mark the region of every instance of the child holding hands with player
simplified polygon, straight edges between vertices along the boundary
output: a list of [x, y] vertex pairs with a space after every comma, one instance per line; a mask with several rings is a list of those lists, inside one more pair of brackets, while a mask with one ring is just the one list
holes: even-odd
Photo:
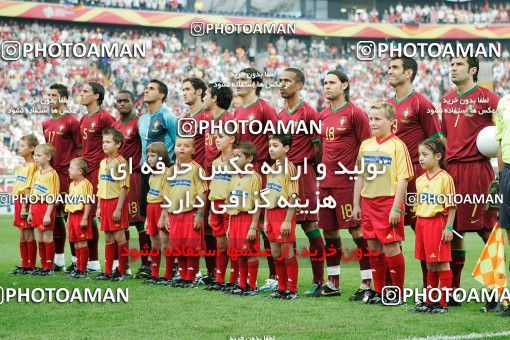
[[[395, 122], [395, 109], [390, 103], [376, 103], [371, 108], [369, 115], [369, 123], [374, 136], [362, 142], [358, 156], [357, 167], [363, 169], [363, 173], [356, 179], [354, 191], [353, 212], [354, 219], [361, 220], [363, 234], [372, 252], [379, 254], [370, 257], [370, 263], [373, 271], [374, 291], [365, 298], [365, 303], [382, 303], [387, 268], [390, 272], [392, 284], [403, 290], [405, 271], [405, 261], [400, 248], [400, 242], [404, 240], [404, 199], [408, 182], [413, 176], [413, 166], [406, 145], [391, 132]], [[377, 176], [368, 181], [367, 174], [367, 169], [371, 169], [370, 175], [375, 167]], [[402, 303], [397, 293], [397, 301], [391, 301], [393, 305]]]
[[[445, 145], [438, 139], [431, 138], [422, 142], [419, 146], [419, 163], [427, 171], [416, 180], [417, 195], [417, 205], [413, 208], [417, 217], [416, 225], [415, 258], [419, 260], [425, 260], [427, 264], [427, 290], [434, 288], [451, 288], [453, 275], [449, 263], [451, 259], [451, 242], [453, 238], [453, 224], [455, 217], [456, 209], [453, 199], [455, 192], [455, 187], [453, 179], [446, 171], [445, 158]], [[442, 314], [447, 313], [446, 291], [443, 291], [438, 305], [432, 304], [428, 298], [410, 311], [416, 312], [428, 312]]]

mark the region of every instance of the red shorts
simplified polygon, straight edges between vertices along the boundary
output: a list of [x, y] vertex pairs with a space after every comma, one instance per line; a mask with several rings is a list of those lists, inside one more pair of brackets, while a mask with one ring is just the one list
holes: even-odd
[[[225, 236], [228, 228], [228, 216], [226, 213], [222, 214], [214, 214], [210, 209], [209, 216], [209, 224], [212, 229], [213, 236], [217, 237], [221, 237]], [[224, 204], [224, 200], [215, 200], [210, 202], [214, 207], [214, 208], [218, 210], [220, 209], [219, 205]]]
[[117, 206], [118, 198], [111, 199], [100, 199], [100, 217], [101, 231], [110, 231], [110, 232], [129, 228], [128, 215], [128, 210], [127, 201], [125, 201], [121, 211], [121, 218], [120, 223], [113, 222], [113, 215], [115, 210]]
[[361, 197], [362, 225], [363, 237], [366, 239], [377, 239], [382, 244], [387, 244], [404, 240], [404, 218], [402, 214], [400, 222], [397, 226], [390, 226], [389, 221], [389, 217], [394, 200], [394, 197], [389, 197], [365, 198]]
[[[33, 226], [28, 224], [26, 219], [21, 218], [21, 213], [22, 205], [19, 199], [18, 199], [14, 201], [14, 221], [13, 223], [14, 227], [17, 227], [21, 229], [29, 229], [33, 228]], [[28, 205], [27, 207], [27, 213], [28, 211]]]
[[83, 229], [79, 226], [83, 218], [83, 211], [79, 211], [77, 212], [69, 213], [68, 216], [69, 238], [69, 242], [78, 242], [87, 240], [92, 239], [92, 219], [90, 215], [88, 219], [87, 228]]
[[267, 225], [267, 236], [270, 242], [277, 243], [296, 242], [295, 228], [296, 230], [296, 215], [294, 215], [291, 221], [291, 230], [289, 236], [284, 238], [281, 235], [281, 226], [285, 219], [287, 212], [287, 208], [276, 208], [272, 209], [266, 209]]
[[162, 210], [161, 206], [162, 202], [157, 202], [159, 203], [147, 203], [146, 219], [147, 231], [147, 235], [152, 236], [157, 235], [159, 234], [158, 223], [159, 220], [161, 216]]
[[321, 200], [331, 195], [336, 203], [336, 207], [333, 209], [322, 208], [319, 212], [319, 220], [318, 227], [324, 230], [333, 230], [354, 228], [359, 226], [356, 220], [355, 221], [352, 214], [353, 208], [352, 204], [353, 202], [353, 197], [354, 189], [324, 188], [319, 189], [320, 194], [319, 196]]
[[[307, 174], [304, 174], [305, 169], [303, 164], [297, 164], [296, 167], [300, 169], [300, 177], [298, 178], [299, 188], [299, 197], [300, 203], [304, 203], [308, 199], [309, 203], [307, 208], [304, 210], [312, 211], [316, 210], [317, 206], [317, 197], [316, 193], [318, 190], [316, 175], [312, 164], [307, 164], [306, 170]], [[307, 221], [314, 222], [318, 220], [318, 213], [313, 214], [297, 213], [296, 218], [298, 223]]]
[[32, 221], [32, 227], [37, 229], [41, 231], [51, 230], [55, 229], [54, 228], [56, 213], [56, 209], [54, 208], [50, 217], [50, 223], [48, 226], [44, 226], [43, 223], [44, 217], [46, 213], [48, 207], [48, 203], [40, 203], [38, 202], [31, 205]]
[[419, 260], [424, 260], [427, 262], [447, 262], [451, 261], [451, 242], [447, 242], [441, 241], [442, 234], [447, 222], [447, 217], [441, 214], [437, 214], [436, 216], [428, 218], [418, 217], [416, 223], [416, 227], [415, 231], [416, 235], [415, 244], [415, 258]]
[[[495, 179], [495, 175], [489, 160], [485, 161], [473, 162], [466, 162], [448, 163], [447, 170], [452, 177], [455, 184], [456, 194], [467, 195], [487, 195], [490, 183]], [[483, 206], [476, 204], [459, 204], [457, 207], [454, 225], [455, 230], [463, 232], [468, 231], [491, 230], [497, 221], [497, 211], [485, 211]]]
[[260, 233], [257, 232], [255, 241], [248, 242], [246, 238], [247, 238], [248, 232], [252, 222], [253, 215], [246, 212], [242, 212], [237, 215], [230, 215], [229, 218], [228, 248], [231, 250], [242, 251], [240, 250], [260, 251]]
[[[413, 163], [414, 176], [408, 183], [407, 189], [407, 193], [416, 193], [416, 179], [424, 173], [425, 171], [419, 163]], [[405, 209], [404, 211], [408, 214], [404, 215], [404, 225], [410, 225], [414, 230], [416, 222], [416, 217], [414, 213], [411, 211], [412, 206], [405, 205]]]
[[140, 214], [139, 204], [140, 196], [141, 174], [137, 172], [133, 172], [130, 176], [130, 186], [126, 200], [128, 205], [128, 220], [130, 225], [133, 225], [134, 223], [143, 222], [143, 219]]
[[169, 235], [172, 249], [173, 253], [185, 251], [198, 252], [205, 248], [203, 229], [195, 230], [193, 227], [193, 222], [196, 211], [196, 209], [178, 214], [169, 214], [170, 224], [170, 231]]

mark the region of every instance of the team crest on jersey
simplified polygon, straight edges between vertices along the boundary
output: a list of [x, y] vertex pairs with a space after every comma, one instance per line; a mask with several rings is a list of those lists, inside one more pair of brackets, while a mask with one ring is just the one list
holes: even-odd
[[403, 112], [401, 120], [402, 123], [407, 124], [411, 122], [410, 118], [411, 112], [409, 109], [405, 109]]
[[58, 135], [62, 135], [63, 133], [63, 131], [65, 127], [64, 125], [60, 125], [58, 130], [57, 133]]
[[474, 103], [470, 103], [466, 105], [466, 108], [464, 112], [463, 111], [464, 116], [469, 117], [473, 117], [477, 112], [476, 107]]
[[89, 133], [90, 132], [94, 132], [95, 124], [95, 122], [92, 122], [90, 125]]
[[129, 138], [130, 134], [131, 134], [132, 130], [133, 129], [129, 128], [126, 130], [125, 138]]
[[290, 125], [289, 128], [291, 128], [295, 131], [297, 131], [299, 124], [300, 120], [298, 119], [294, 119], [296, 120], [291, 120], [290, 119], [289, 124], [292, 124], [292, 128]]
[[346, 117], [340, 117], [339, 120], [339, 126], [338, 130], [343, 131], [347, 129], [347, 127], [345, 127], [345, 125], [347, 121]]
[[153, 128], [152, 131], [154, 132], [158, 132], [158, 127], [160, 124], [159, 120], [155, 120], [153, 124]]
[[249, 115], [248, 118], [249, 121], [255, 120], [255, 116], [253, 113]]

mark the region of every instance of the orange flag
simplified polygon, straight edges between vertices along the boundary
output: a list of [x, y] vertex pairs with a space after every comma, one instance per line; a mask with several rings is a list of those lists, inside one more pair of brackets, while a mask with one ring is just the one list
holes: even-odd
[[484, 247], [476, 265], [472, 273], [475, 279], [490, 289], [498, 289], [499, 294], [501, 294], [507, 283], [507, 278], [505, 261], [504, 246], [505, 242], [503, 229], [496, 223], [485, 246]]

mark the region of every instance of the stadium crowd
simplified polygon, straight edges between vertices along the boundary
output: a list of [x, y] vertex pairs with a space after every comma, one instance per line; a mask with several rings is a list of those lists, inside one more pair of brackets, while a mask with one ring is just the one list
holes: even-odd
[[[0, 104], [5, 111], [0, 117], [0, 174], [11, 173], [19, 161], [15, 153], [19, 137], [33, 131], [43, 142], [42, 122], [47, 116], [47, 105], [31, 102], [42, 98], [51, 84], [62, 82], [71, 90], [72, 98], [67, 107], [80, 119], [85, 107], [79, 105], [79, 91], [86, 81], [94, 80], [104, 84], [106, 91], [103, 106], [115, 115], [114, 97], [120, 89], [132, 91], [135, 95], [139, 109], [143, 111], [141, 97], [149, 79], [156, 78], [163, 80], [170, 90], [167, 102], [177, 116], [181, 116], [186, 107], [182, 99], [182, 79], [194, 76], [203, 78], [207, 81], [235, 82], [233, 74], [253, 63], [256, 52], [239, 47], [235, 50], [223, 48], [214, 42], [204, 42], [196, 46], [189, 46], [182, 42], [173, 34], [147, 30], [125, 30], [100, 28], [92, 29], [80, 26], [11, 22], [3, 22], [0, 28], [0, 39], [24, 42], [43, 41], [72, 42], [122, 42], [127, 41], [147, 44], [147, 59], [126, 58], [105, 60], [79, 59], [39, 59], [29, 58], [3, 64], [0, 76]], [[344, 70], [351, 78], [351, 100], [366, 110], [373, 101], [388, 98], [394, 94], [385, 77], [387, 61], [359, 62], [355, 55], [355, 44], [329, 45], [323, 40], [314, 40], [309, 44], [295, 38], [287, 40], [279, 38], [257, 54], [257, 67], [262, 61], [266, 77], [262, 97], [267, 99], [279, 112], [285, 105], [277, 87], [278, 77], [285, 68], [291, 66], [306, 70], [306, 84], [302, 92], [304, 99], [319, 110], [325, 109], [326, 101], [322, 93], [322, 82], [325, 72], [334, 67]], [[446, 61], [424, 59], [419, 62], [420, 69], [414, 84], [416, 90], [426, 94], [437, 107], [440, 99], [452, 86], [448, 77], [448, 65]], [[493, 68], [495, 92], [501, 96], [508, 93], [510, 81], [510, 53], [505, 49], [500, 59], [496, 60]]]
[[359, 22], [363, 23], [367, 22], [378, 23], [376, 22], [389, 23], [411, 23], [450, 24], [487, 24], [508, 23], [510, 16], [510, 3], [498, 3], [486, 4], [482, 6], [470, 3], [464, 4], [456, 4], [436, 3], [433, 7], [426, 4], [403, 4], [399, 2], [394, 6], [392, 5], [381, 14], [375, 7], [371, 11], [361, 12], [351, 12], [349, 21]]
[[[486, 1], [483, 5], [469, 2], [463, 4], [443, 2], [437, 2], [433, 5], [426, 4], [407, 4], [400, 1], [394, 5], [390, 5], [387, 9], [381, 10], [374, 7], [370, 10], [362, 11], [358, 8], [349, 11], [349, 21], [354, 22], [408, 23], [412, 22], [419, 23], [444, 24], [493, 24], [510, 22], [510, 4], [506, 2]], [[245, 15], [244, 11], [228, 12], [219, 11], [215, 9], [214, 2], [210, 3], [206, 1], [195, 0], [191, 8], [187, 0], [62, 0], [62, 3], [67, 5], [115, 8], [129, 8], [137, 10], [171, 11], [221, 14], [232, 15]], [[257, 13], [258, 16], [275, 16], [268, 13]], [[283, 17], [292, 17], [292, 15], [279, 15]]]

